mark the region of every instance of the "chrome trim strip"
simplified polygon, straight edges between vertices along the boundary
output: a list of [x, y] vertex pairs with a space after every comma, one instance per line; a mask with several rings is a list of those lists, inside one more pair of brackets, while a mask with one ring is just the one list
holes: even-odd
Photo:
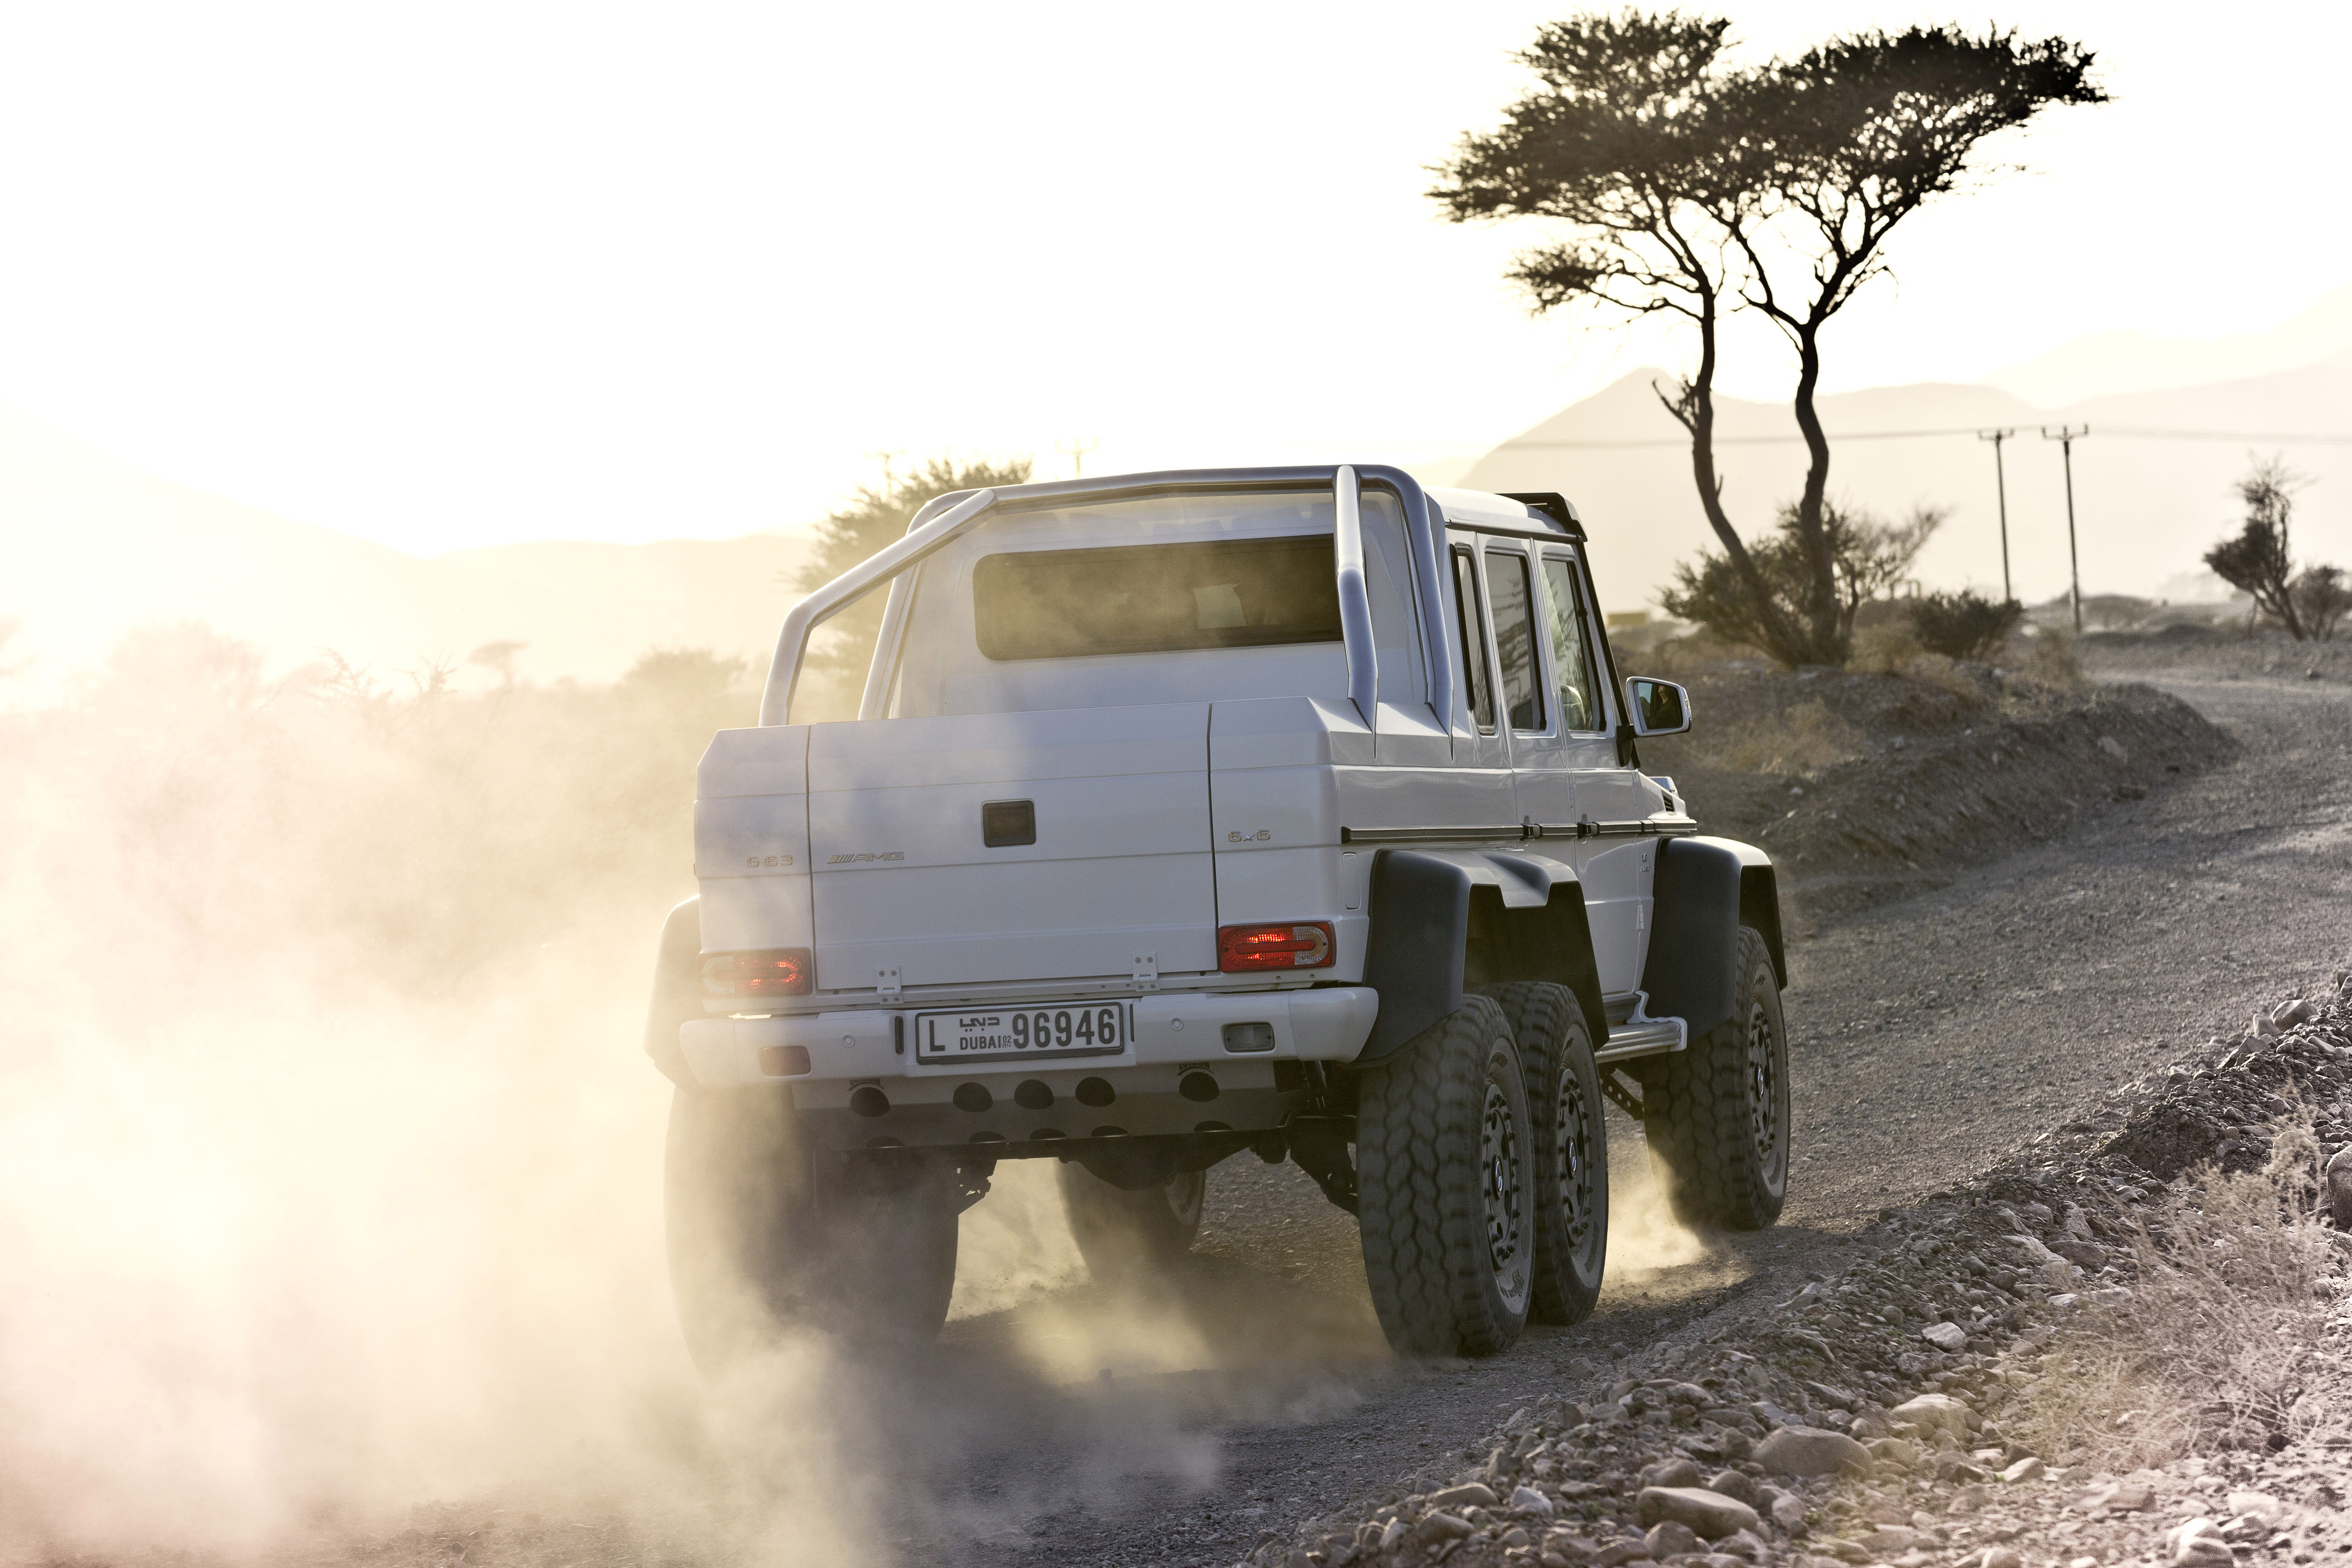
[[1654, 818], [1624, 821], [1601, 822], [1589, 819], [1573, 824], [1530, 825], [1528, 837], [1538, 838], [1570, 838], [1666, 837], [1693, 835], [1700, 832], [1700, 825], [1689, 816], [1662, 820]]
[[1360, 828], [1340, 828], [1341, 844], [1395, 844], [1441, 842], [1484, 843], [1501, 839], [1521, 840], [1529, 836], [1522, 824], [1485, 826]]
[[1612, 1028], [1609, 1044], [1594, 1053], [1595, 1064], [1603, 1067], [1628, 1060], [1678, 1052], [1687, 1048], [1680, 1020], [1654, 1020]]

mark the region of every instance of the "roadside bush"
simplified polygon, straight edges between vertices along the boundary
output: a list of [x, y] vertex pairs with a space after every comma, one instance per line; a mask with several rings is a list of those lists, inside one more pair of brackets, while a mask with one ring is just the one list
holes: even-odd
[[2061, 628], [2043, 626], [2031, 639], [2019, 673], [2025, 680], [2063, 692], [2078, 692], [2088, 686], [2072, 635]]
[[[1659, 604], [1674, 618], [1696, 623], [1724, 642], [1753, 647], [1791, 667], [1817, 655], [1841, 666], [1851, 657], [1858, 613], [1893, 590], [1948, 514], [1944, 509], [1919, 506], [1901, 523], [1890, 523], [1864, 510], [1825, 503], [1822, 512], [1836, 593], [1833, 647], [1797, 651], [1777, 645], [1771, 617], [1760, 609], [1748, 582], [1726, 556], [1703, 550], [1696, 563], [1677, 563], [1675, 584], [1660, 594]], [[1803, 626], [1811, 581], [1795, 507], [1781, 506], [1777, 531], [1750, 544], [1748, 552], [1783, 626]]]
[[2196, 1452], [2262, 1448], [2301, 1436], [2308, 1421], [2297, 1400], [2314, 1378], [2309, 1360], [2325, 1330], [2338, 1256], [2315, 1208], [2322, 1152], [2307, 1109], [2280, 1130], [2264, 1170], [2227, 1175], [2208, 1167], [2181, 1182], [2130, 1238], [2137, 1267], [2129, 1300], [2085, 1309], [2049, 1347], [2051, 1375], [2013, 1436], [2044, 1456], [2073, 1458], [2118, 1473]]
[[2305, 568], [2292, 584], [2291, 593], [2303, 626], [2312, 640], [2330, 642], [2347, 611], [2352, 611], [2352, 588], [2346, 585], [2343, 569], [2333, 566], [2316, 565]]
[[1922, 647], [1952, 659], [1987, 660], [2024, 618], [2024, 605], [2014, 600], [1993, 602], [1970, 589], [1954, 593], [1937, 592], [1923, 595], [1909, 605], [1912, 632]]
[[1818, 699], [1789, 706], [1778, 713], [1739, 722], [1727, 731], [1715, 749], [1714, 764], [1737, 772], [1805, 776], [1864, 754], [1853, 728], [1836, 716]]
[[1909, 626], [1901, 617], [1858, 628], [1853, 640], [1852, 665], [1875, 674], [1896, 675], [1907, 674], [1924, 650]]

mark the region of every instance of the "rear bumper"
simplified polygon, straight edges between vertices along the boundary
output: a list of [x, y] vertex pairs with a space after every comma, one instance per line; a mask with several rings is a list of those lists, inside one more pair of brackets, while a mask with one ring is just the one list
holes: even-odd
[[[688, 1021], [680, 1029], [680, 1047], [698, 1082], [709, 1088], [779, 1081], [779, 1076], [761, 1070], [762, 1049], [797, 1046], [807, 1051], [811, 1070], [782, 1080], [800, 1085], [835, 1081], [853, 1083], [902, 1079], [944, 1084], [943, 1100], [962, 1081], [1066, 1071], [1085, 1078], [1146, 1067], [1285, 1060], [1351, 1061], [1361, 1050], [1378, 1011], [1378, 994], [1369, 987], [1352, 986], [1287, 992], [1150, 994], [1134, 999], [1134, 1038], [1118, 1055], [1025, 1061], [1017, 1058], [920, 1065], [903, 1043], [918, 1009], [866, 1009], [795, 1016], [703, 1018]], [[1228, 1054], [1222, 1045], [1223, 1025], [1268, 1022], [1276, 1037], [1272, 1050]]]
[[[785, 1084], [803, 1121], [824, 1142], [840, 1148], [937, 1147], [986, 1142], [1024, 1146], [1062, 1139], [1278, 1128], [1301, 1092], [1300, 1061], [1348, 1062], [1360, 1053], [1377, 1012], [1377, 993], [1360, 985], [1291, 992], [1154, 994], [1135, 998], [1132, 1040], [1119, 1055], [925, 1064], [907, 1044], [916, 1009], [871, 1009], [790, 1017], [697, 1019], [682, 1026], [679, 1043], [697, 1082], [711, 1088]], [[1269, 1023], [1276, 1037], [1272, 1050], [1228, 1053], [1222, 1045], [1224, 1024]], [[785, 1056], [777, 1046], [805, 1049], [811, 1070], [789, 1076], [762, 1070]]]

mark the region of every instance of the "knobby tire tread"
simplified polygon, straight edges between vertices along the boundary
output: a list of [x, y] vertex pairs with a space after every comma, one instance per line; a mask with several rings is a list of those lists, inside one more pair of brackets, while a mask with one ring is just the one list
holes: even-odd
[[1499, 1005], [1488, 996], [1467, 995], [1459, 1008], [1403, 1047], [1390, 1062], [1367, 1074], [1360, 1089], [1358, 1125], [1360, 1219], [1368, 1282], [1384, 1331], [1398, 1353], [1425, 1355], [1485, 1354], [1508, 1347], [1523, 1324], [1492, 1321], [1494, 1314], [1479, 1310], [1490, 1289], [1477, 1168], [1489, 1047], [1509, 1028]]
[[[1673, 1211], [1685, 1226], [1737, 1230], [1764, 1229], [1777, 1219], [1785, 1198], [1790, 1133], [1786, 1110], [1786, 1037], [1768, 950], [1759, 932], [1742, 926], [1736, 954], [1739, 967], [1733, 1016], [1698, 1038], [1681, 1053], [1658, 1058], [1643, 1076], [1644, 1131]], [[1767, 1008], [1779, 1032], [1781, 1052], [1783, 1179], [1780, 1192], [1772, 1191], [1750, 1140], [1745, 1030], [1758, 986], [1772, 994]]]
[[[1501, 1006], [1519, 1051], [1536, 1153], [1536, 1273], [1529, 1315], [1533, 1321], [1564, 1326], [1588, 1318], [1596, 1303], [1605, 1256], [1608, 1195], [1605, 1122], [1588, 1031], [1573, 992], [1554, 983], [1515, 981], [1479, 988]], [[1601, 1247], [1590, 1280], [1578, 1277], [1558, 1190], [1565, 1176], [1555, 1160], [1557, 1100], [1553, 1083], [1572, 1040], [1583, 1044], [1585, 1095], [1594, 1110], [1599, 1211], [1594, 1222], [1602, 1229]]]

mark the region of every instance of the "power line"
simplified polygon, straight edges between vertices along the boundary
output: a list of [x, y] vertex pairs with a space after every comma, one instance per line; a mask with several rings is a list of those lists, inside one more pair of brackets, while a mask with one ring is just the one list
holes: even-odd
[[[2102, 425], [2101, 436], [2134, 438], [2322, 445], [2352, 445], [2352, 434], [2207, 431]], [[1661, 437], [1617, 440], [1571, 440], [1515, 439], [1501, 443], [1501, 448], [1590, 449], [1688, 448], [1688, 437]], [[1990, 438], [1989, 427], [1971, 426], [1914, 430], [1895, 430], [1826, 433], [1831, 443], [1858, 441], [1969, 437]], [[1714, 437], [1714, 447], [1795, 444], [1803, 441], [1801, 435]]]

